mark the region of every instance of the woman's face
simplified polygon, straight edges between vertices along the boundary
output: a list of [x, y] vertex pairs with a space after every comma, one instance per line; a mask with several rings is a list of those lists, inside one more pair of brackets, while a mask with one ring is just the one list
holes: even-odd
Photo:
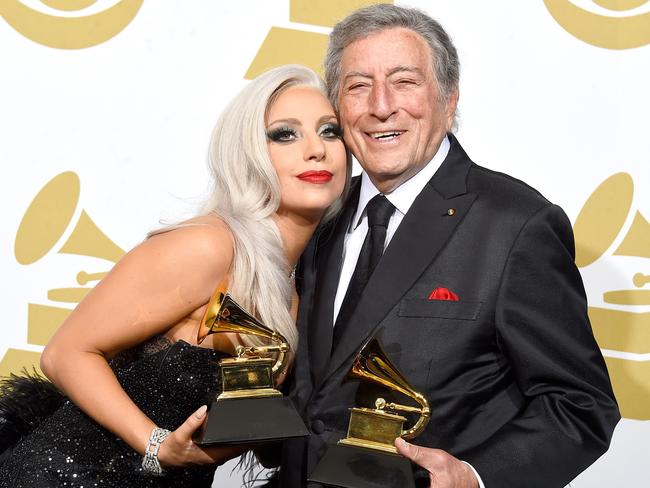
[[331, 104], [318, 89], [306, 86], [294, 86], [283, 91], [269, 108], [266, 122], [267, 140], [270, 157], [279, 179], [281, 190], [281, 200], [278, 214], [295, 214], [310, 219], [320, 219], [325, 211], [341, 194], [344, 188], [346, 176], [346, 154], [338, 121]]

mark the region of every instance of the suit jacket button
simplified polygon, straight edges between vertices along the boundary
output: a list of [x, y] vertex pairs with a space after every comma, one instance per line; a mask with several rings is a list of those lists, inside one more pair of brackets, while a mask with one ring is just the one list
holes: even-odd
[[318, 435], [322, 434], [324, 432], [325, 428], [324, 424], [322, 420], [316, 419], [318, 420], [314, 420], [311, 424], [311, 428], [312, 432]]

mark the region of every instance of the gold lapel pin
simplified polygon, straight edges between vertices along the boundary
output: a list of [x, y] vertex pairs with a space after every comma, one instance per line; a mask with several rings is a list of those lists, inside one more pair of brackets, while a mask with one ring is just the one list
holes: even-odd
[[446, 211], [446, 215], [451, 216], [455, 215], [456, 211], [456, 209], [454, 208], [450, 208]]

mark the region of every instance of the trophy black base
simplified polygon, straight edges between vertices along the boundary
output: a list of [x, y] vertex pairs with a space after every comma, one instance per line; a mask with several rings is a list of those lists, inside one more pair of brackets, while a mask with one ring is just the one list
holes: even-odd
[[416, 488], [410, 461], [402, 456], [353, 446], [334, 445], [329, 447], [325, 454], [309, 477], [308, 481], [317, 482], [329, 486], [347, 488]]
[[207, 420], [194, 438], [194, 442], [201, 446], [250, 443], [261, 442], [308, 436], [309, 432], [290, 400], [286, 397], [279, 396], [260, 398], [245, 398], [231, 399], [213, 402], [209, 409]]

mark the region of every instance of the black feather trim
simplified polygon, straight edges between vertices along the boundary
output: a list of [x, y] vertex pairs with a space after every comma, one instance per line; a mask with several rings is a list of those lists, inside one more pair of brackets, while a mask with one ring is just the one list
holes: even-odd
[[34, 370], [30, 373], [24, 368], [20, 375], [11, 374], [7, 377], [0, 378], [0, 463], [12, 447], [35, 428], [46, 418], [62, 405], [66, 398], [50, 381], [40, 375]]

